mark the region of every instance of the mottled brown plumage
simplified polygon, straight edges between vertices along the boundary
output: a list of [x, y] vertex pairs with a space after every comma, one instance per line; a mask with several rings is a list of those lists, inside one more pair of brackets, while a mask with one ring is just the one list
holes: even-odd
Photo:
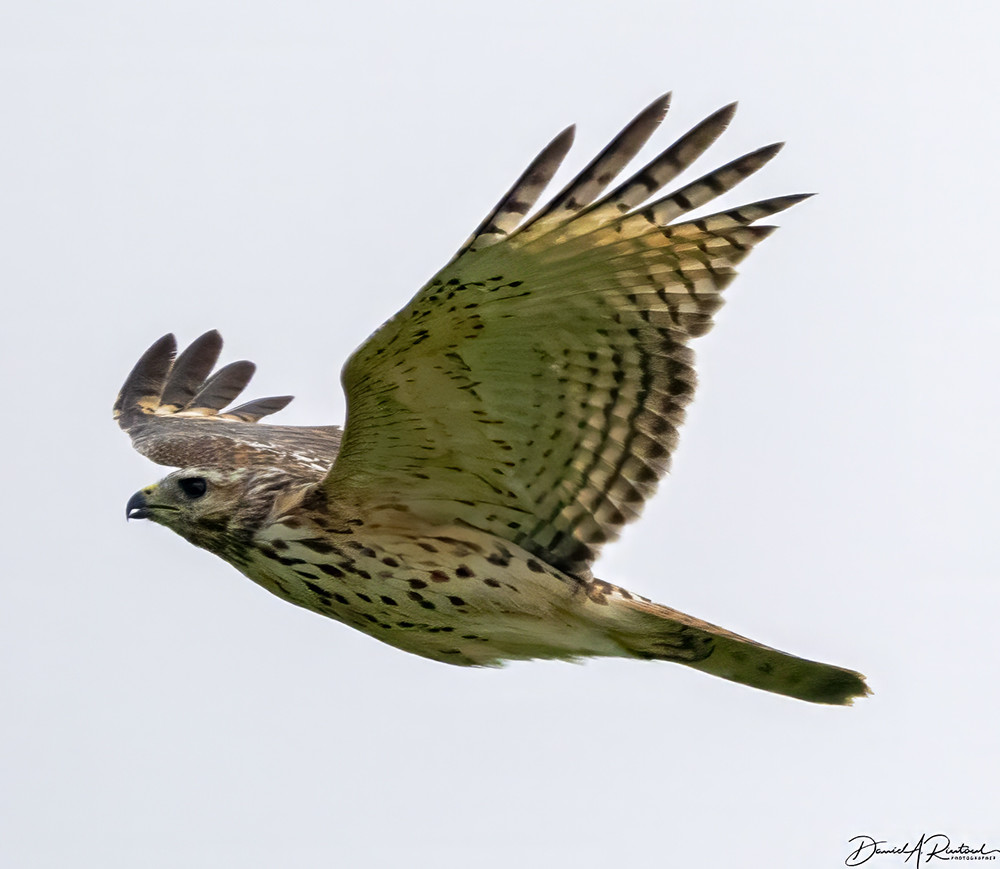
[[349, 403], [347, 428], [273, 426], [258, 421], [288, 404], [289, 397], [261, 399], [224, 411], [246, 386], [255, 368], [248, 362], [235, 362], [211, 374], [222, 348], [218, 332], [208, 332], [177, 357], [172, 335], [155, 343], [137, 363], [115, 403], [115, 416], [138, 450], [161, 464], [182, 468], [129, 500], [129, 515], [153, 519], [220, 556], [278, 596], [341, 621], [405, 650], [448, 663], [485, 666], [510, 659], [615, 656], [673, 660], [741, 683], [819, 703], [845, 703], [868, 692], [861, 675], [793, 657], [592, 578], [591, 565], [603, 545], [635, 518], [666, 472], [695, 382], [690, 340], [708, 331], [736, 265], [773, 227], [752, 224], [805, 198], [787, 195], [693, 219], [679, 220], [761, 168], [781, 147], [768, 145], [648, 203], [723, 132], [735, 110], [729, 105], [702, 122], [609, 193], [604, 192], [660, 124], [669, 100], [655, 101], [545, 207], [526, 217], [570, 147], [572, 128], [559, 135], [535, 160], [448, 265], [350, 357], [342, 376]]

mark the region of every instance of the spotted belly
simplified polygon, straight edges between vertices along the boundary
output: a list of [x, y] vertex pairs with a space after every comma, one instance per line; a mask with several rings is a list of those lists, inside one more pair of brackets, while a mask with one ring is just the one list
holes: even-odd
[[260, 585], [290, 602], [342, 622], [391, 645], [434, 660], [461, 665], [494, 665], [508, 659], [561, 658], [623, 654], [623, 648], [586, 617], [586, 608], [609, 586], [567, 575], [508, 542], [467, 528], [438, 529], [418, 537], [346, 525], [336, 533], [296, 521], [290, 526], [279, 522], [269, 526], [265, 536], [257, 540], [249, 561], [235, 566]]

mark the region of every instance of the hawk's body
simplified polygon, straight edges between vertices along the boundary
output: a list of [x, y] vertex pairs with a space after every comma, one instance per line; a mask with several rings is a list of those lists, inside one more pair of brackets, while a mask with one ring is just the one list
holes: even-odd
[[116, 415], [140, 451], [161, 463], [184, 468], [132, 498], [129, 512], [154, 519], [222, 557], [275, 594], [360, 629], [402, 649], [451, 664], [493, 664], [507, 659], [621, 656], [675, 660], [736, 681], [810, 700], [840, 704], [868, 691], [857, 673], [788, 656], [593, 578], [589, 568], [600, 547], [635, 517], [666, 470], [695, 380], [688, 340], [707, 331], [737, 262], [774, 228], [750, 225], [802, 199], [785, 196], [678, 224], [675, 219], [733, 186], [775, 155], [777, 145], [756, 151], [644, 207], [639, 205], [693, 161], [725, 129], [734, 108], [718, 111], [605, 197], [598, 196], [646, 140], [666, 112], [665, 98], [649, 107], [551, 203], [525, 222], [524, 218], [571, 143], [568, 130], [546, 148], [449, 265], [356, 352], [343, 371], [350, 409], [346, 430], [260, 425], [256, 420], [283, 407], [288, 399], [265, 399], [222, 413], [253, 374], [249, 362], [228, 366], [206, 381], [222, 346], [217, 333], [206, 333], [176, 360], [172, 335], [158, 341], [136, 365], [116, 403]]
[[627, 654], [624, 646], [584, 618], [582, 611], [598, 600], [605, 604], [606, 590], [547, 566], [512, 544], [502, 544], [492, 536], [470, 528], [433, 526], [396, 528], [343, 524], [335, 541], [327, 529], [311, 523], [299, 523], [294, 516], [292, 529], [279, 520], [267, 528], [245, 569], [246, 574], [272, 592], [294, 603], [309, 601], [310, 607], [403, 649], [442, 662], [469, 665], [489, 665], [508, 659]]

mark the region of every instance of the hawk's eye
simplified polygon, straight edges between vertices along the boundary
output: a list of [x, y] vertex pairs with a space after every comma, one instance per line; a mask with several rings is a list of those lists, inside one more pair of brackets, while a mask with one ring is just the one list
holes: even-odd
[[191, 499], [196, 499], [204, 495], [207, 489], [207, 482], [205, 478], [201, 477], [178, 478], [178, 484], [183, 493]]

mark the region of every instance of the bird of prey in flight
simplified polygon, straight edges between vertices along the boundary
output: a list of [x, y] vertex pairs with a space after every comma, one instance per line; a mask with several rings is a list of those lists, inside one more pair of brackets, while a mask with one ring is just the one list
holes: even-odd
[[698, 124], [631, 176], [605, 192], [660, 124], [670, 96], [655, 100], [556, 196], [532, 214], [532, 208], [569, 149], [574, 128], [563, 131], [538, 155], [449, 263], [350, 357], [341, 373], [348, 405], [346, 426], [299, 427], [263, 424], [258, 420], [283, 408], [291, 397], [264, 398], [226, 410], [255, 371], [251, 362], [234, 362], [212, 373], [223, 344], [217, 331], [206, 332], [179, 355], [173, 335], [161, 338], [139, 359], [117, 398], [113, 414], [138, 451], [158, 463], [178, 469], [128, 500], [127, 516], [153, 520], [219, 557], [280, 598], [340, 621], [407, 652], [456, 665], [495, 665], [506, 660], [608, 656], [674, 661], [725, 679], [812, 702], [844, 705], [869, 692], [861, 674], [780, 652], [594, 577], [590, 569], [601, 548], [637, 516], [667, 470], [695, 383], [691, 339], [707, 333], [737, 264], [775, 228], [757, 223], [806, 197], [780, 196], [699, 217], [689, 215], [758, 170], [780, 150], [780, 145], [764, 146], [666, 194], [660, 192], [707, 149], [730, 123], [736, 105], [726, 106]]

